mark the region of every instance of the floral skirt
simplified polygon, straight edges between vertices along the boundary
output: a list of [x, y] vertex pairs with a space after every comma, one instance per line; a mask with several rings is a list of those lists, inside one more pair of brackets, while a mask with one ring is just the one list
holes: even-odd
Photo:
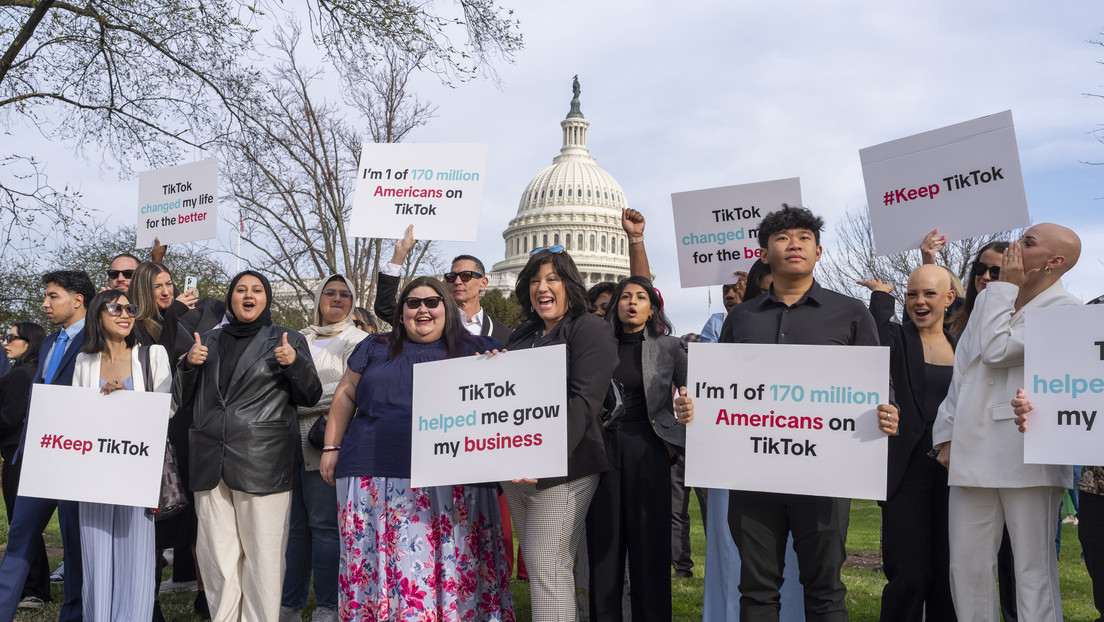
[[342, 549], [339, 567], [340, 613], [341, 621], [448, 621], [457, 620], [513, 622], [514, 618], [496, 491], [492, 488], [465, 486], [410, 488], [408, 479], [349, 477], [337, 480]]

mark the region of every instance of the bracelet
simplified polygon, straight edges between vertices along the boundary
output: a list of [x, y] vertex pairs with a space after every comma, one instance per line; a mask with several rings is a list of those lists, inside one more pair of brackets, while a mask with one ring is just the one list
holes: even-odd
[[632, 245], [630, 244], [642, 243], [644, 240], [644, 236], [641, 236], [637, 237], [628, 237], [629, 244]]
[[337, 451], [341, 449], [341, 445], [328, 445], [323, 447], [321, 451], [324, 453], [327, 452]]

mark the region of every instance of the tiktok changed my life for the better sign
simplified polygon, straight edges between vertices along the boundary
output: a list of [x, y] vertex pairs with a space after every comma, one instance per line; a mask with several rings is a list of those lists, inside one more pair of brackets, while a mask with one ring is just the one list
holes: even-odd
[[849, 498], [886, 499], [888, 439], [878, 426], [877, 404], [889, 403], [888, 347], [690, 343], [689, 348], [688, 391], [695, 404], [695, 419], [687, 425], [685, 482], [688, 486]]

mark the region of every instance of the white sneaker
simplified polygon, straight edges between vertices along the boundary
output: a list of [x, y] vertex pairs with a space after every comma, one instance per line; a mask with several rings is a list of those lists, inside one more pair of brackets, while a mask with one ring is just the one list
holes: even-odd
[[300, 610], [295, 608], [281, 605], [279, 617], [279, 622], [302, 622]]
[[197, 590], [197, 581], [175, 582], [172, 579], [162, 582], [159, 591], [160, 594], [171, 594], [195, 591]]
[[32, 596], [28, 596], [21, 599], [17, 604], [17, 608], [24, 609], [41, 609], [44, 605], [44, 601], [38, 597]]
[[327, 607], [317, 607], [314, 611], [312, 617], [312, 622], [338, 622], [338, 616], [335, 608]]
[[50, 583], [62, 583], [64, 580], [64, 562], [62, 562], [54, 572], [50, 576]]

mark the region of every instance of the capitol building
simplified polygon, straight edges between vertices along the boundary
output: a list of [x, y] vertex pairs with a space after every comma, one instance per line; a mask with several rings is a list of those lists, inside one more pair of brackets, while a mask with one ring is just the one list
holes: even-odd
[[495, 264], [489, 275], [490, 288], [513, 291], [519, 273], [528, 261], [530, 251], [535, 248], [562, 245], [570, 254], [588, 287], [600, 281], [616, 281], [629, 276], [628, 240], [621, 226], [621, 209], [629, 207], [621, 187], [611, 175], [598, 166], [587, 147], [587, 132], [590, 124], [581, 113], [578, 82], [576, 78], [569, 114], [560, 124], [562, 131], [562, 147], [550, 166], [538, 173], [528, 184], [522, 193], [517, 212], [503, 233], [505, 244], [505, 259]]

